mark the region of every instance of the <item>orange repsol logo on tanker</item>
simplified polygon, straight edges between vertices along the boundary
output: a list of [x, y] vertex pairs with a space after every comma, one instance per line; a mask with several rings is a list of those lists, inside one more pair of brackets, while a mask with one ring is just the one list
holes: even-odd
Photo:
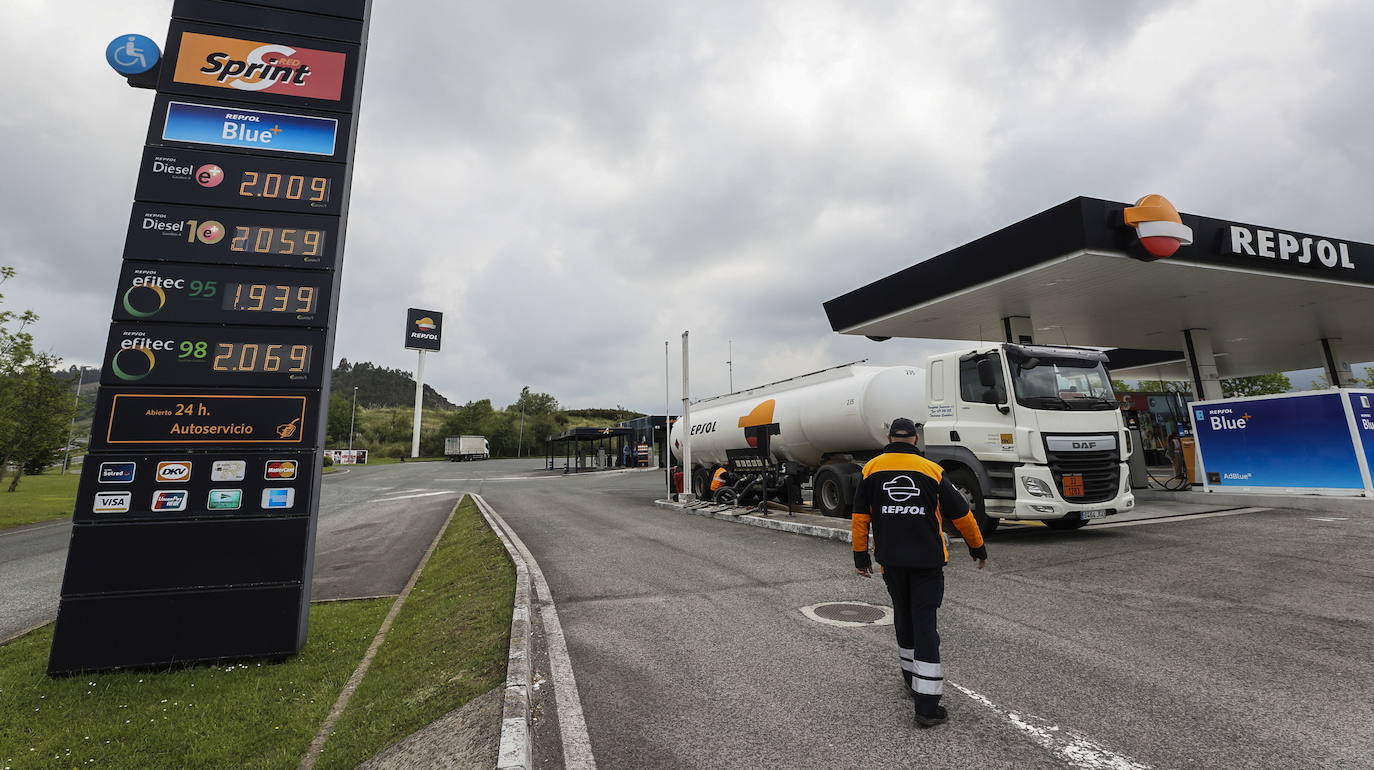
[[338, 101], [341, 96], [347, 56], [342, 53], [188, 32], [183, 31], [173, 79], [180, 83]]

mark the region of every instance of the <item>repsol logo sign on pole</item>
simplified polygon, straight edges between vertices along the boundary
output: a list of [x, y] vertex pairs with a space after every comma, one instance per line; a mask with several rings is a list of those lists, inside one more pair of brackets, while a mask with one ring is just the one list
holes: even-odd
[[438, 311], [409, 308], [407, 312], [405, 339], [405, 348], [410, 349], [430, 351], [439, 351], [441, 347], [443, 313]]

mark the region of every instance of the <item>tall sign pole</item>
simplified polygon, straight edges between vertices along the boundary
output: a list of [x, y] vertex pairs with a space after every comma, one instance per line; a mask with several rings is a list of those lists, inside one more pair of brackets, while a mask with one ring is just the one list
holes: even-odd
[[691, 433], [689, 377], [688, 332], [684, 330], [682, 337], [682, 438], [683, 483], [685, 500], [690, 501], [695, 491], [692, 483], [691, 444]]
[[82, 471], [48, 668], [50, 674], [249, 658], [281, 659], [300, 651], [306, 640], [320, 483], [320, 459], [329, 387], [370, 0], [174, 0], [165, 49], [141, 35], [120, 35], [106, 49], [107, 61], [135, 87], [156, 89], [114, 298], [89, 449]]
[[441, 347], [443, 312], [411, 308], [407, 312], [405, 348], [417, 350], [416, 386], [414, 405], [411, 451], [411, 458], [419, 458], [420, 436], [422, 421], [425, 354], [432, 351], [437, 352]]

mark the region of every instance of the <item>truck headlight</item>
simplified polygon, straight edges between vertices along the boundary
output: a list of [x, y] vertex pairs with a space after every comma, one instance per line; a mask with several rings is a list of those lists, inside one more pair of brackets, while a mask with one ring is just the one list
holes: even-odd
[[1045, 482], [1038, 478], [1026, 476], [1022, 478], [1023, 485], [1027, 492], [1032, 495], [1038, 497], [1053, 497], [1053, 491]]

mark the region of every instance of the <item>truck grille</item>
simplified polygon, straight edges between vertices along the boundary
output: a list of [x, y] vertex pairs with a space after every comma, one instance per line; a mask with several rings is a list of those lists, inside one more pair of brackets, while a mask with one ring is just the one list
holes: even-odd
[[[1115, 497], [1120, 487], [1120, 462], [1117, 450], [1113, 449], [1105, 451], [1048, 452], [1048, 463], [1057, 487], [1067, 501], [1077, 503], [1090, 503], [1107, 501]], [[1072, 496], [1066, 495], [1063, 478], [1067, 474], [1080, 474], [1083, 478], [1083, 496]]]

